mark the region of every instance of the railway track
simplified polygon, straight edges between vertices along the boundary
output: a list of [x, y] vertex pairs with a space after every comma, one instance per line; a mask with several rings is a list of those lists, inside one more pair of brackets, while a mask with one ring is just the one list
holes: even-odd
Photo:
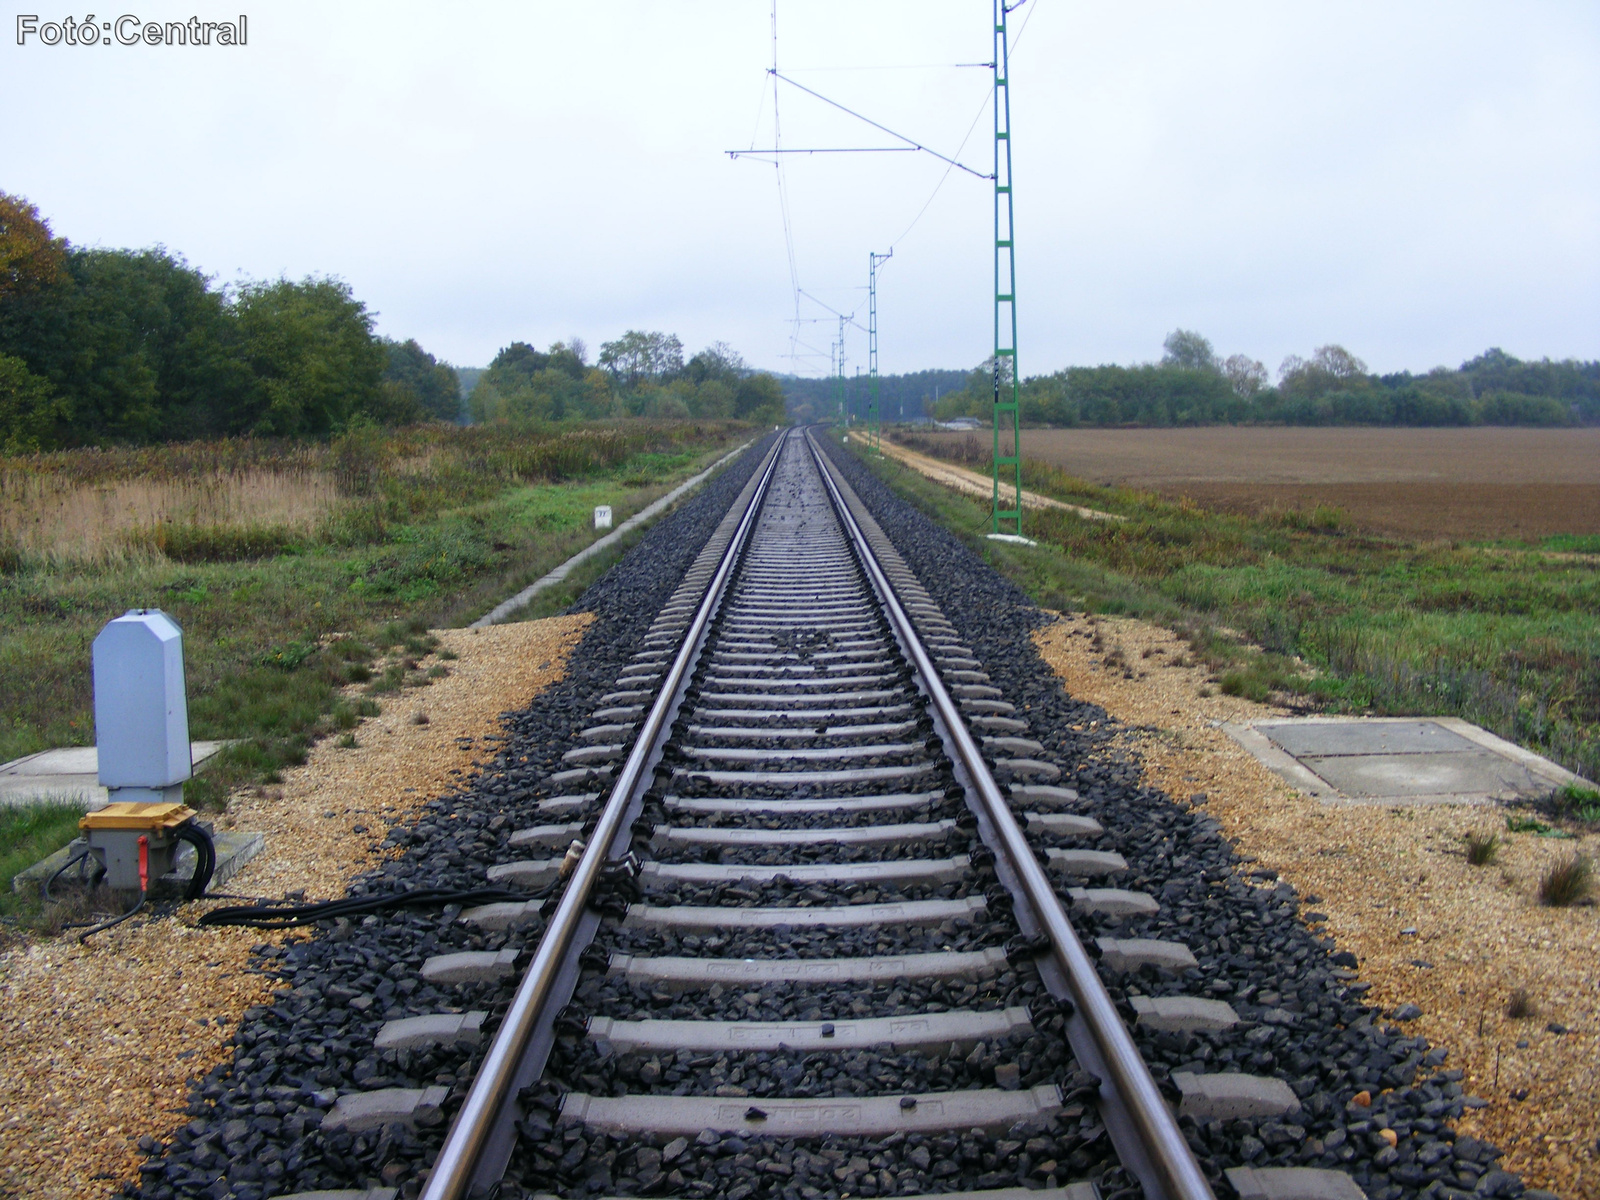
[[[556, 844], [587, 829], [589, 841], [422, 1193], [428, 1200], [453, 1200], [512, 1175], [520, 1184], [551, 1186], [578, 1128], [633, 1148], [634, 1176], [667, 1177], [691, 1140], [744, 1142], [758, 1181], [769, 1166], [748, 1148], [792, 1141], [886, 1141], [1008, 1135], [1018, 1167], [986, 1173], [1073, 1191], [1072, 1168], [1092, 1166], [1102, 1135], [1144, 1195], [1199, 1200], [1213, 1191], [1146, 1068], [1023, 829], [1067, 844], [1048, 847], [1046, 862], [1068, 876], [1103, 883], [1128, 869], [1117, 854], [1070, 843], [1103, 832], [808, 434], [780, 438], [556, 776], [559, 786], [608, 783], [608, 791], [551, 796], [539, 804], [550, 823], [519, 832], [523, 844]], [[1124, 968], [1179, 968], [1194, 961], [1181, 943], [1134, 939], [1096, 947]], [[897, 1192], [881, 1153], [849, 1156], [841, 1177], [870, 1192]], [[1155, 1001], [1142, 1016], [1175, 1026], [1219, 1017], [1220, 1003]], [[1072, 903], [1137, 912], [1156, 901], [1115, 887], [1077, 888]], [[542, 906], [495, 904], [461, 914], [483, 929], [505, 930]], [[542, 1099], [526, 1094], [552, 1050], [575, 1088]], [[494, 867], [491, 882], [543, 883], [554, 859], [530, 859]]]
[[290, 989], [239, 1027], [236, 1057], [202, 1081], [187, 1126], [144, 1167], [143, 1197], [316, 1195], [315, 1189], [361, 1185], [340, 1197], [688, 1196], [693, 1200], [831, 1200], [959, 1192], [978, 1200], [1133, 1198], [1360, 1200], [1348, 1163], [1382, 1200], [1496, 1179], [1492, 1150], [1445, 1128], [1466, 1102], [1455, 1071], [1433, 1076], [1445, 1053], [1374, 1024], [1349, 959], [1296, 921], [1292, 888], [1246, 876], [1205, 817], [1135, 796], [1123, 768], [1097, 757], [1061, 771], [1086, 734], [1063, 735], [1059, 691], [1019, 674], [1015, 652], [997, 674], [961, 635], [929, 592], [982, 599], [981, 585], [930, 577], [920, 580], [810, 433], [779, 436], [720, 519], [710, 515], [676, 554], [671, 595], [647, 564], [610, 599], [615, 646], [595, 647], [565, 694], [582, 709], [519, 718], [495, 767], [413, 827], [391, 831], [404, 854], [352, 887], [355, 897], [490, 886], [513, 898], [442, 913], [389, 910], [259, 954]]

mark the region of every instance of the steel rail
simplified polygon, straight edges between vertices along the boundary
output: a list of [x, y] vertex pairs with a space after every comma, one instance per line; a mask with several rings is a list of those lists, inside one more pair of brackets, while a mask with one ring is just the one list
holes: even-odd
[[981, 800], [1026, 895], [1046, 931], [1073, 998], [1112, 1077], [1111, 1082], [1130, 1114], [1145, 1152], [1163, 1187], [1166, 1200], [1216, 1200], [1213, 1192], [1076, 933], [1052, 885], [1028, 843], [921, 640], [834, 479], [826, 459], [808, 430], [806, 437], [840, 521], [874, 587], [879, 592], [892, 625], [914, 665]]
[[702, 641], [743, 550], [779, 460], [785, 437], [780, 435], [774, 443], [743, 516], [727, 546], [613, 788], [583, 854], [540, 941], [515, 996], [489, 1048], [429, 1174], [421, 1200], [462, 1200], [473, 1184], [475, 1171], [498, 1114], [512, 1098], [511, 1090], [535, 1028], [549, 1000], [556, 979], [566, 959], [580, 921], [636, 789], [660, 749], [659, 744], [697, 655]]

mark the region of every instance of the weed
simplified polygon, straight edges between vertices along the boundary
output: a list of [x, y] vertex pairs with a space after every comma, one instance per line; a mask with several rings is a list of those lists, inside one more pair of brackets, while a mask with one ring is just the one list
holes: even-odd
[[430, 719], [425, 711], [419, 710], [411, 716], [411, 724], [419, 726], [425, 726], [430, 723]]
[[1582, 902], [1590, 895], [1593, 879], [1592, 864], [1588, 857], [1579, 853], [1575, 853], [1565, 859], [1552, 865], [1541, 878], [1538, 890], [1538, 897], [1541, 904], [1553, 907], [1566, 907]]
[[1491, 833], [1469, 832], [1464, 837], [1465, 854], [1468, 862], [1476, 866], [1488, 865], [1496, 860], [1501, 840], [1497, 834]]
[[1600, 792], [1592, 788], [1576, 784], [1569, 784], [1554, 793], [1552, 800], [1558, 812], [1573, 819], [1590, 823], [1600, 823]]
[[359, 742], [353, 733], [348, 732], [341, 735], [337, 740], [336, 745], [342, 749], [352, 749], [359, 748]]
[[1557, 829], [1544, 822], [1532, 817], [1509, 815], [1506, 819], [1506, 828], [1509, 833], [1531, 833], [1540, 837], [1559, 839], [1572, 839], [1574, 835], [1562, 830]]
[[1522, 988], [1517, 988], [1509, 995], [1505, 1009], [1505, 1013], [1508, 1019], [1517, 1020], [1530, 1018], [1537, 1015], [1537, 1010], [1526, 989]]
[[1202, 685], [1198, 690], [1199, 697], [1204, 698], [1209, 698], [1214, 695], [1213, 689], [1209, 686]]
[[1244, 670], [1235, 670], [1223, 673], [1219, 685], [1222, 694], [1240, 697], [1260, 703], [1266, 701], [1271, 690], [1267, 681], [1252, 672]]
[[439, 659], [449, 661], [455, 660], [459, 657], [456, 653], [447, 648], [438, 651], [437, 656]]
[[436, 679], [445, 677], [449, 675], [450, 669], [442, 665], [434, 665], [427, 670], [426, 675], [428, 679]]
[[399, 664], [392, 664], [384, 670], [382, 674], [368, 684], [367, 692], [372, 695], [385, 694], [399, 690], [404, 682], [404, 668]]

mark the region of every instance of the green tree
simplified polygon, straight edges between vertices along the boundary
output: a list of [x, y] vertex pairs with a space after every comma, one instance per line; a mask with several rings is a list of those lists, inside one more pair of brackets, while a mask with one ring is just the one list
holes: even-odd
[[70, 407], [64, 399], [54, 394], [49, 382], [31, 373], [21, 359], [0, 353], [0, 453], [11, 455], [53, 449], [60, 445], [71, 414]]
[[36, 207], [23, 198], [0, 192], [0, 301], [48, 286], [58, 281], [63, 271], [66, 247], [65, 241], [52, 236], [48, 223], [40, 217]]
[[1264, 364], [1243, 354], [1233, 354], [1221, 364], [1221, 372], [1226, 377], [1236, 393], [1243, 398], [1249, 398], [1254, 396], [1267, 386], [1269, 376]]
[[372, 317], [341, 280], [309, 278], [298, 283], [283, 279], [268, 283], [253, 283], [241, 288], [233, 307], [238, 322], [241, 354], [256, 378], [247, 402], [235, 413], [234, 431], [265, 435], [327, 437], [343, 429], [356, 413], [376, 415], [384, 410], [381, 379], [385, 363], [384, 349], [372, 334]]
[[599, 365], [611, 373], [621, 387], [633, 392], [644, 382], [661, 382], [683, 370], [683, 346], [677, 336], [656, 332], [629, 330], [619, 339], [601, 344]]
[[238, 356], [234, 325], [223, 295], [200, 273], [158, 247], [143, 251], [70, 249], [59, 279], [0, 306], [0, 350], [24, 359], [33, 373], [45, 377], [73, 409], [70, 441], [80, 444], [110, 442], [141, 443], [228, 433], [230, 413], [250, 386], [250, 373]]
[[1220, 367], [1211, 343], [1199, 333], [1178, 328], [1168, 335], [1163, 344], [1165, 353], [1161, 362], [1162, 366], [1196, 370], [1219, 371]]
[[781, 423], [785, 416], [784, 401], [782, 387], [773, 375], [763, 372], [749, 375], [741, 380], [734, 395], [734, 417], [761, 423]]
[[414, 407], [418, 413], [433, 419], [451, 422], [458, 420], [461, 409], [460, 381], [455, 369], [426, 352], [414, 339], [401, 342], [383, 338], [386, 361], [382, 376], [384, 389], [390, 406]]

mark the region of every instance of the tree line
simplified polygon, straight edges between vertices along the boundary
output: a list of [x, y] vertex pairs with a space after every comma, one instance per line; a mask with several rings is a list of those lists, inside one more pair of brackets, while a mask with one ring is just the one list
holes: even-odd
[[[1241, 353], [1222, 359], [1203, 335], [1180, 329], [1167, 336], [1159, 363], [1124, 366], [1075, 367], [1022, 380], [1020, 417], [1029, 424], [1063, 426], [1156, 426], [1232, 424], [1451, 426], [1488, 425], [1557, 426], [1600, 424], [1600, 361], [1522, 361], [1496, 347], [1455, 368], [1439, 367], [1425, 373], [1371, 374], [1363, 361], [1338, 344], [1318, 347], [1309, 359], [1290, 354], [1279, 367], [1275, 386], [1265, 365]], [[932, 415], [988, 417], [994, 390], [993, 360], [970, 372], [964, 388], [941, 401]]]
[[[961, 391], [968, 383], [969, 372], [949, 369], [930, 369], [922, 371], [879, 376], [878, 397], [880, 418], [884, 421], [916, 420], [931, 412], [946, 395]], [[779, 376], [790, 412], [801, 420], [827, 420], [837, 416], [839, 401], [833, 377]], [[844, 407], [852, 420], [865, 421], [870, 412], [870, 378], [864, 375], [851, 373], [844, 380]]]
[[561, 420], [565, 419], [730, 417], [758, 422], [776, 422], [784, 419], [784, 396], [778, 381], [769, 373], [753, 371], [735, 351], [720, 341], [685, 360], [682, 341], [672, 334], [630, 330], [614, 341], [602, 343], [595, 365], [588, 362], [588, 348], [580, 337], [554, 343], [544, 353], [519, 340], [502, 349], [472, 387], [466, 404], [474, 420]]
[[372, 312], [338, 279], [251, 281], [224, 288], [165, 249], [89, 249], [54, 236], [34, 204], [0, 191], [0, 454], [94, 445], [131, 445], [234, 436], [327, 438], [364, 423], [397, 427], [429, 420], [534, 421], [631, 416], [731, 416], [763, 421], [782, 418], [782, 393], [773, 377], [753, 372], [722, 343], [683, 361], [682, 343], [670, 335], [632, 331], [602, 346], [598, 365], [590, 366], [580, 338], [541, 351], [515, 341], [484, 372], [472, 371], [471, 403], [465, 405], [460, 373], [416, 343], [377, 336]]

